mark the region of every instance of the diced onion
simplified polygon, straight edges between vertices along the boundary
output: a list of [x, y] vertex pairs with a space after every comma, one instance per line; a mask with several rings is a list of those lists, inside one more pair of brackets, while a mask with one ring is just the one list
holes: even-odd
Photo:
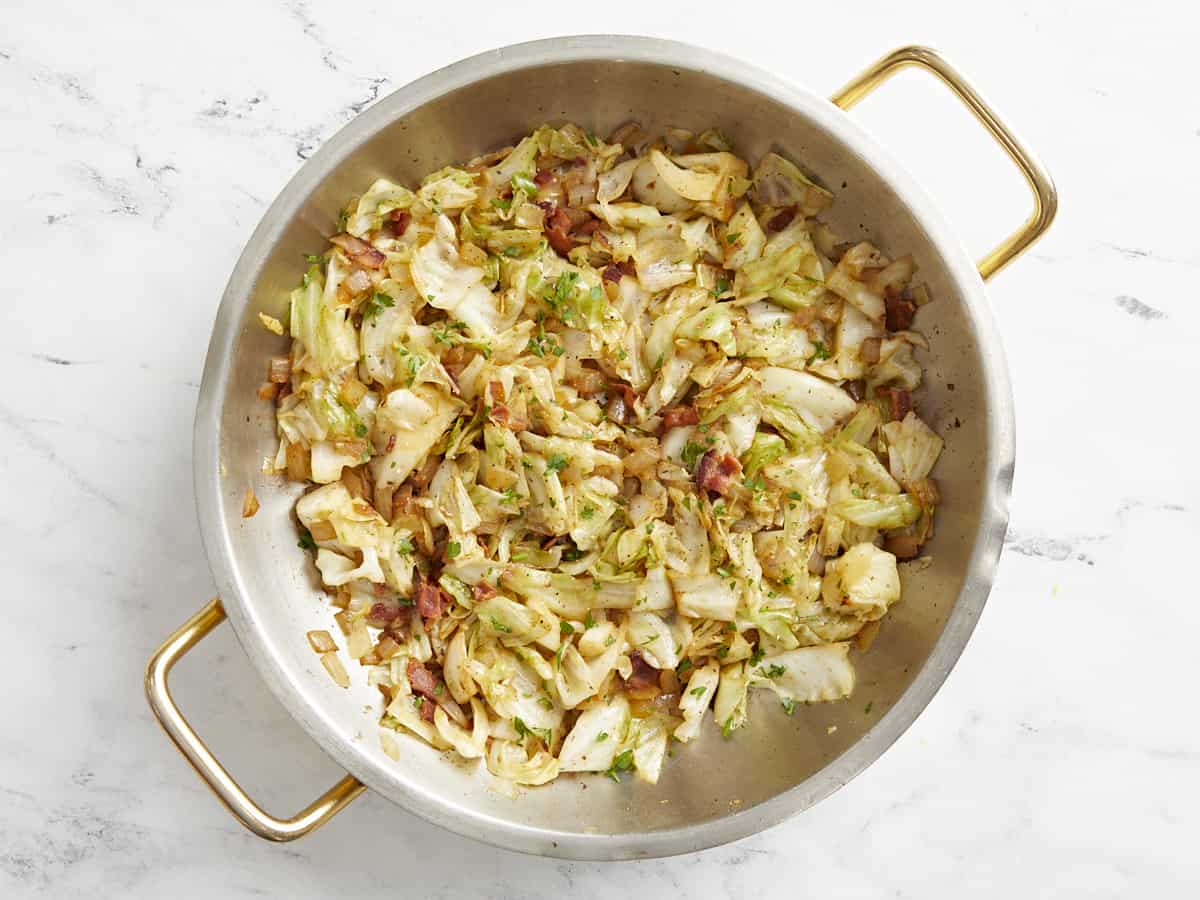
[[311, 647], [317, 653], [326, 653], [334, 651], [338, 648], [327, 630], [314, 630], [306, 633], [306, 636]]
[[321, 662], [335, 684], [343, 688], [349, 688], [350, 684], [350, 680], [347, 672], [337, 653], [335, 652], [328, 652], [321, 655]]

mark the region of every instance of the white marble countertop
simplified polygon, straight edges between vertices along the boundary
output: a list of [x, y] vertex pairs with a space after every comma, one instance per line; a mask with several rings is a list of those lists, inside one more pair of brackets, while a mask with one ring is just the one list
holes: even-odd
[[[957, 3], [799, 5], [782, 21], [726, 3], [660, 4], [638, 0], [524, 11], [517, 5], [299, 2], [196, 4], [190, 13], [162, 3], [75, 4], [47, 0], [7, 5], [0, 34], [0, 256], [8, 289], [0, 306], [2, 538], [9, 624], [0, 643], [0, 896], [107, 897], [375, 896], [435, 897], [782, 896], [1016, 897], [1197, 896], [1200, 735], [1195, 709], [1200, 598], [1191, 570], [1200, 540], [1200, 480], [1194, 467], [1200, 309], [1193, 280], [1200, 272], [1193, 211], [1200, 205], [1200, 109], [1194, 96], [1200, 18], [1183, 3], [991, 4], [978, 14]], [[428, 826], [370, 795], [305, 841], [278, 847], [251, 838], [215, 802], [155, 727], [141, 694], [142, 665], [159, 641], [214, 592], [197, 532], [191, 485], [191, 422], [211, 320], [230, 268], [266, 205], [314, 147], [381, 94], [458, 57], [531, 37], [608, 29], [672, 37], [725, 49], [824, 93], [881, 53], [913, 39], [943, 48], [1009, 115], [1058, 178], [1063, 208], [1050, 236], [990, 287], [1014, 380], [1020, 443], [1010, 536], [987, 612], [957, 668], [917, 724], [864, 775], [799, 819], [732, 846], [672, 860], [602, 865], [539, 860], [481, 846]], [[253, 792], [274, 808], [294, 808], [337, 772], [259, 683], [227, 628], [179, 667], [176, 689], [199, 729]], [[977, 128], [934, 84], [912, 75], [856, 112], [927, 185], [971, 247], [981, 251], [1022, 216], [1026, 197]]]

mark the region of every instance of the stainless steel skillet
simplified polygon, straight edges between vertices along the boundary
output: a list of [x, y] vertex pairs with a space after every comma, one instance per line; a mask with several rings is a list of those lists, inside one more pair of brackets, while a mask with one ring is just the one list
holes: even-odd
[[[344, 128], [304, 165], [266, 212], [231, 276], [215, 321], [195, 420], [195, 485], [203, 538], [220, 595], [170, 637], [150, 661], [145, 681], [150, 704], [170, 737], [238, 820], [265, 839], [290, 840], [312, 831], [368, 787], [432, 822], [498, 846], [551, 856], [604, 859], [662, 856], [705, 848], [749, 835], [810, 807], [868, 766], [909, 726], [944, 681], [974, 628], [989, 591], [1003, 539], [1014, 460], [1014, 422], [1006, 367], [983, 284], [1048, 228], [1057, 204], [1053, 185], [1041, 166], [968, 83], [933, 50], [905, 47], [877, 62], [828, 101], [724, 55], [647, 37], [591, 36], [545, 40], [503, 48], [446, 67], [391, 94]], [[730, 740], [714, 729], [683, 750], [657, 786], [565, 778], [510, 800], [488, 789], [488, 778], [413, 740], [397, 763], [385, 755], [375, 739], [379, 694], [357, 674], [349, 692], [333, 685], [306, 644], [305, 630], [328, 627], [329, 608], [320, 600], [289, 515], [299, 487], [265, 483], [260, 462], [275, 449], [272, 410], [254, 396], [267, 360], [284, 342], [258, 326], [257, 312], [280, 315], [301, 272], [302, 255], [322, 246], [343, 200], [380, 175], [410, 182], [443, 165], [504, 145], [543, 121], [574, 120], [603, 131], [633, 117], [650, 126], [720, 127], [749, 159], [779, 148], [838, 191], [830, 221], [844, 235], [869, 234], [881, 247], [913, 252], [935, 299], [920, 321], [931, 342], [921, 412], [948, 440], [936, 473], [944, 496], [929, 568], [904, 573], [905, 601], [894, 609], [873, 649], [856, 661], [860, 685], [854, 701], [810, 707], [790, 718], [764, 707]], [[967, 105], [1023, 172], [1033, 193], [1034, 209], [1027, 221], [976, 266], [920, 189], [844, 111], [905, 65], [935, 74]], [[255, 805], [205, 747], [171, 699], [166, 678], [175, 660], [227, 617], [264, 680], [301, 725], [350, 774], [295, 817], [279, 819]], [[254, 485], [263, 507], [251, 520], [240, 516], [245, 487]]]

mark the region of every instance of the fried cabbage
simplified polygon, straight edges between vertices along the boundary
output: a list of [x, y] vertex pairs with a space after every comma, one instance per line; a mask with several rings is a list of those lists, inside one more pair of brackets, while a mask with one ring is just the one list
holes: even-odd
[[[909, 255], [892, 259], [868, 240], [845, 244], [817, 218], [835, 198], [792, 160], [769, 152], [753, 170], [720, 133], [673, 130], [660, 139], [627, 125], [607, 141], [575, 124], [541, 127], [509, 148], [431, 173], [415, 186], [380, 177], [348, 204], [324, 254], [309, 257], [289, 309], [290, 356], [273, 358], [269, 368], [279, 450], [266, 469], [308, 486], [295, 505], [300, 535], [354, 658], [384, 695], [382, 746], [396, 756], [400, 732], [483, 767], [507, 788], [542, 785], [568, 772], [657, 782], [675, 743], [730, 738], [746, 723], [754, 692], [773, 692], [783, 706], [842, 700], [854, 691], [853, 657], [901, 594], [898, 561], [913, 558], [931, 536], [940, 493], [932, 475], [944, 443], [914, 408], [926, 341], [911, 323], [926, 298]], [[339, 685], [348, 682], [334, 650], [322, 658]], [[282, 337], [283, 324], [265, 315], [263, 325]]]

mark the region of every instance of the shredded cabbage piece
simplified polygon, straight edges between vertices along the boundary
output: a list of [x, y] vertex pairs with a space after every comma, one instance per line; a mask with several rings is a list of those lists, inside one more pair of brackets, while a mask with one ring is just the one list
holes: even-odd
[[[477, 763], [510, 790], [578, 772], [657, 783], [674, 743], [731, 738], [747, 722], [752, 691], [772, 691], [789, 714], [797, 704], [842, 700], [854, 691], [853, 655], [901, 596], [900, 561], [916, 557], [931, 536], [940, 493], [933, 475], [944, 441], [914, 408], [926, 340], [911, 325], [924, 292], [912, 256], [889, 257], [871, 242], [844, 243], [818, 218], [835, 197], [784, 155], [769, 153], [753, 169], [718, 131], [670, 131], [660, 139], [627, 126], [608, 142], [576, 124], [540, 127], [509, 148], [431, 173], [415, 185], [380, 178], [349, 203], [325, 253], [310, 256], [289, 308], [290, 357], [273, 357], [269, 369], [279, 445], [268, 470], [310, 487], [295, 504], [300, 536], [346, 636], [347, 651], [386, 697], [380, 744], [395, 758], [409, 737]], [[321, 640], [326, 667], [341, 672], [338, 649]], [[263, 313], [263, 325], [281, 335], [286, 325]]]

